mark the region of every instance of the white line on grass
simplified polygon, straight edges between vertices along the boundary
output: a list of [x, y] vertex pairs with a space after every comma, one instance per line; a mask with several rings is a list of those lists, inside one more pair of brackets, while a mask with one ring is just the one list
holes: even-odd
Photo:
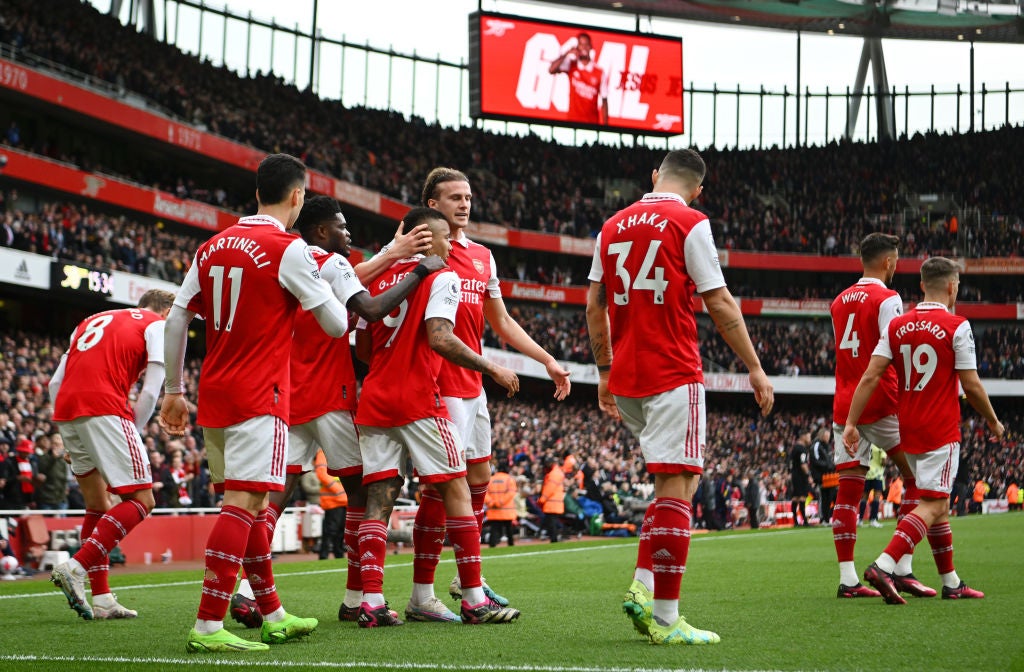
[[[499, 560], [513, 560], [526, 557], [624, 548], [633, 545], [629, 543], [620, 543], [591, 546], [572, 547], [484, 556], [487, 563]], [[201, 581], [189, 580], [173, 582], [117, 586], [118, 591], [199, 585]], [[305, 576], [325, 574], [347, 573], [347, 567], [340, 568], [297, 572], [275, 572], [275, 579], [294, 576]], [[758, 538], [765, 535], [755, 534], [720, 536], [703, 535], [692, 538], [690, 542], [704, 542], [714, 540], [722, 541], [727, 540]], [[52, 597], [55, 591], [8, 595], [0, 595], [0, 600]], [[412, 562], [385, 564], [385, 570], [412, 566]], [[803, 532], [798, 530], [775, 531], [773, 536], [778, 536]], [[441, 564], [454, 563], [454, 558], [440, 560]]]
[[[21, 654], [0, 655], [0, 661], [30, 662], [93, 663], [145, 665], [169, 665], [199, 667], [289, 668], [352, 669], [379, 669], [383, 664], [392, 669], [418, 669], [451, 671], [462, 670], [479, 670], [485, 672], [713, 672], [702, 668], [643, 668], [536, 665], [452, 664], [433, 662], [425, 663], [421, 662], [355, 661], [336, 662], [328, 661], [313, 661], [309, 662], [270, 660], [229, 660], [213, 658], [201, 655], [187, 658], [161, 658], [109, 656], [52, 656]], [[716, 668], [715, 672], [729, 672], [723, 668]], [[755, 670], [750, 672], [778, 672], [767, 670]]]

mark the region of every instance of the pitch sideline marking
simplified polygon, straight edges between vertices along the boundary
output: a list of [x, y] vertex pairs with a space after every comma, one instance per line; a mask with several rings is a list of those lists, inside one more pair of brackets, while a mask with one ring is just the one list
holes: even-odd
[[[630, 543], [620, 543], [574, 548], [564, 548], [501, 554], [485, 557], [488, 562], [505, 559], [517, 559], [526, 557], [624, 548], [634, 545]], [[163, 583], [116, 586], [118, 591], [199, 585], [201, 581], [189, 580]], [[275, 580], [293, 576], [305, 576], [325, 574], [347, 573], [347, 567], [343, 568], [297, 572], [275, 572]], [[691, 538], [691, 543], [705, 541], [755, 538], [763, 535], [745, 534], [747, 535], [701, 536]], [[52, 597], [55, 591], [9, 595], [0, 595], [0, 600]], [[414, 564], [411, 562], [385, 564], [385, 570], [410, 567]], [[774, 533], [774, 537], [802, 532], [798, 530], [783, 530]], [[440, 564], [454, 564], [454, 558], [447, 558], [440, 561]], [[539, 670], [543, 668], [528, 668]]]
[[[171, 665], [231, 668], [235, 667], [256, 668], [271, 667], [275, 668], [366, 669], [379, 669], [383, 663], [392, 669], [416, 669], [453, 671], [460, 670], [477, 670], [485, 672], [639, 672], [640, 668], [630, 667], [584, 667], [541, 665], [448, 664], [436, 662], [423, 663], [401, 662], [369, 662], [353, 661], [343, 662], [321, 661], [308, 662], [290, 661], [255, 661], [249, 658], [243, 661], [214, 659], [204, 656], [181, 658], [102, 656], [51, 656], [28, 654], [0, 654], [0, 661], [21, 662], [104, 663]], [[729, 672], [723, 668], [717, 668], [713, 671], [702, 668], [643, 668], [643, 672]], [[779, 672], [771, 670], [754, 670], [749, 672]]]

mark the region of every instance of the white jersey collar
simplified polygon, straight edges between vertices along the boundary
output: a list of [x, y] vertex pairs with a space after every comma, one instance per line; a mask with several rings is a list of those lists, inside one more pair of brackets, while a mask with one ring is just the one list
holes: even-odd
[[948, 308], [943, 304], [936, 302], [922, 301], [915, 306], [915, 310], [942, 310], [948, 312]]
[[251, 216], [243, 217], [239, 220], [239, 224], [250, 225], [248, 226], [259, 225], [271, 225], [276, 227], [283, 231], [286, 230], [284, 224], [272, 216], [264, 214], [259, 214]]
[[663, 200], [676, 200], [684, 205], [688, 205], [684, 199], [680, 195], [669, 192], [650, 192], [643, 196], [642, 201], [649, 202]]

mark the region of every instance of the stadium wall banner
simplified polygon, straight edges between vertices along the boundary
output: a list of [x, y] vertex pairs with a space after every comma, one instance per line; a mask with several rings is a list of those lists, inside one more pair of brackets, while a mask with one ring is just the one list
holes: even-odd
[[79, 196], [85, 197], [150, 215], [175, 221], [210, 231], [218, 231], [236, 223], [239, 215], [198, 201], [178, 198], [168, 193], [128, 182], [104, 174], [85, 172], [67, 164], [17, 150], [3, 148], [3, 154], [9, 159], [4, 171], [5, 176]]
[[155, 278], [141, 276], [121, 271], [113, 271], [113, 290], [109, 297], [110, 302], [131, 306], [136, 306], [141, 295], [150, 290], [157, 289], [175, 293], [179, 290], [179, 285]]
[[51, 285], [51, 267], [53, 262], [52, 258], [41, 255], [0, 247], [0, 282], [25, 287], [29, 287], [48, 290]]
[[[469, 16], [470, 115], [478, 117], [667, 136], [683, 133], [683, 58], [681, 38], [553, 22], [508, 15], [477, 12]], [[601, 113], [601, 99], [607, 102], [607, 118]], [[549, 70], [560, 57], [562, 62], [554, 74]]]
[[[69, 82], [56, 76], [0, 58], [0, 89], [7, 89], [80, 114], [86, 115], [131, 133], [145, 136], [195, 154], [246, 170], [254, 172], [268, 152], [253, 148], [174, 120], [152, 111], [110, 98], [102, 93]], [[343, 202], [398, 221], [409, 209], [409, 205], [359, 186], [310, 169], [306, 185], [313, 191], [332, 196]]]

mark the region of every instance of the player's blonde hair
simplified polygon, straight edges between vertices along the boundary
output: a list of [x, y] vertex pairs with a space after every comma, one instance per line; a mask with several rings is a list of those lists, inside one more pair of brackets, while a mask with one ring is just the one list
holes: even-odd
[[437, 167], [430, 171], [424, 183], [421, 195], [421, 204], [428, 207], [428, 201], [432, 199], [436, 200], [439, 195], [438, 188], [440, 184], [453, 181], [460, 181], [469, 183], [468, 177], [462, 172], [452, 168], [444, 167]]
[[170, 308], [175, 300], [175, 294], [168, 291], [156, 289], [152, 289], [144, 293], [140, 298], [138, 303], [138, 307], [159, 313]]

